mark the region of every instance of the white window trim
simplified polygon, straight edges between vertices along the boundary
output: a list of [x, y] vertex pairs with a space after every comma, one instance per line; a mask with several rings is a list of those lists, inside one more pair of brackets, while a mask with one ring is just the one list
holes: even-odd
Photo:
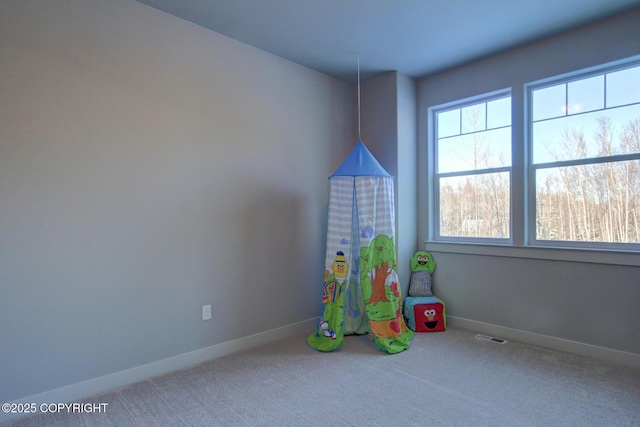
[[513, 258], [521, 258], [584, 263], [640, 267], [640, 257], [637, 251], [608, 250], [585, 248], [551, 247], [544, 247], [528, 245], [524, 246], [480, 244], [468, 242], [461, 243], [445, 242], [428, 240], [424, 242], [425, 250], [433, 252], [500, 257]]
[[[437, 176], [443, 176], [470, 175], [466, 173], [448, 173], [436, 174], [435, 170], [437, 155], [437, 134], [436, 114], [454, 108], [461, 108], [481, 102], [487, 102], [507, 96], [512, 97], [511, 87], [498, 90], [428, 108], [429, 121], [433, 124], [429, 131], [429, 140], [428, 151], [430, 160], [428, 165], [429, 171], [429, 204], [434, 208], [429, 210], [429, 235], [432, 241], [453, 243], [490, 244], [513, 244], [513, 197], [510, 201], [510, 238], [496, 238], [441, 236], [439, 228], [439, 186], [435, 185]], [[473, 171], [478, 174], [489, 172], [509, 172], [511, 177], [510, 185], [512, 189], [513, 175], [513, 152], [511, 166], [491, 168], [486, 170]], [[513, 139], [513, 120], [511, 126]]]

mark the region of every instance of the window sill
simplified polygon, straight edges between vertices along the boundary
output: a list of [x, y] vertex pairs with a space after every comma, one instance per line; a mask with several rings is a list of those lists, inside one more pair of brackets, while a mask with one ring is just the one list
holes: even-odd
[[640, 254], [635, 251], [566, 248], [555, 248], [536, 246], [518, 246], [491, 244], [461, 243], [454, 242], [424, 241], [425, 251], [499, 257], [522, 258], [572, 262], [604, 264], [613, 265], [640, 267]]

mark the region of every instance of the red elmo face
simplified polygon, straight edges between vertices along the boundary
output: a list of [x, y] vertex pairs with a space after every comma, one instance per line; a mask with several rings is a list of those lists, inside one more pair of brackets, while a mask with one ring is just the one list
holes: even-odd
[[415, 328], [415, 332], [433, 332], [446, 330], [445, 321], [443, 315], [443, 305], [438, 303], [434, 303], [432, 304], [419, 304], [414, 306]]

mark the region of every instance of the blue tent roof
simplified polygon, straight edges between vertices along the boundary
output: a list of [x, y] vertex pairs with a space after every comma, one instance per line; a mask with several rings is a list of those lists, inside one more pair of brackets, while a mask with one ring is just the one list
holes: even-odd
[[350, 154], [330, 177], [345, 176], [391, 176], [378, 162], [360, 139]]

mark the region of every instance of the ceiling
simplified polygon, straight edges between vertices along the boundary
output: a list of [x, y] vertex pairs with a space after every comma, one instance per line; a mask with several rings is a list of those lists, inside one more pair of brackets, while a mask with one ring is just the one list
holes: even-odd
[[142, 3], [268, 52], [348, 82], [356, 82], [358, 59], [362, 81], [391, 69], [417, 78], [458, 65], [640, 6], [639, 0], [322, 0], [136, 0]]

